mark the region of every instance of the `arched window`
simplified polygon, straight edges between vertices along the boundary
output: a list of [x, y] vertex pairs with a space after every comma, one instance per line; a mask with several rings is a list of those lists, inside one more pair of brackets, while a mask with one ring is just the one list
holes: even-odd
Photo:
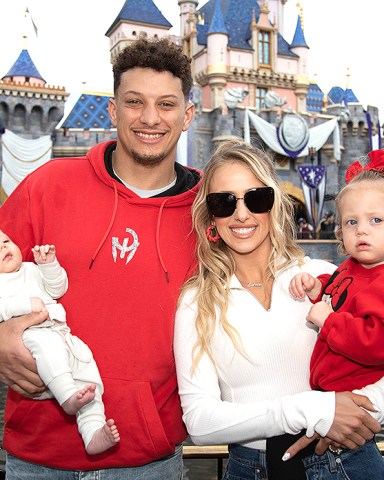
[[39, 106], [34, 106], [31, 111], [31, 117], [30, 128], [32, 132], [41, 132], [43, 129], [43, 111], [41, 107]]
[[19, 104], [15, 106], [14, 110], [14, 114], [13, 125], [15, 129], [20, 129], [25, 128], [26, 124], [26, 110], [24, 106], [20, 104]]

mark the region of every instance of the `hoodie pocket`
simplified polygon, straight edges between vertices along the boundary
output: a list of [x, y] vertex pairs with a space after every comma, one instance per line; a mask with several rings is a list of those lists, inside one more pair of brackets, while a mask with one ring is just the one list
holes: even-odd
[[174, 448], [169, 442], [155, 402], [150, 382], [146, 381], [125, 381], [107, 378], [104, 378], [104, 392], [103, 399], [105, 403], [106, 414], [107, 418], [114, 418], [118, 427], [121, 439], [121, 447], [124, 445], [128, 446], [130, 452], [137, 461], [141, 458], [147, 462], [151, 459], [161, 458], [173, 452]]

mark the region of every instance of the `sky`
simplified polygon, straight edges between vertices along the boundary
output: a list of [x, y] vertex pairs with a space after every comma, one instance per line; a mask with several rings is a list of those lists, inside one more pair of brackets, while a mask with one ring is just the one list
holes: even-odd
[[[64, 87], [70, 94], [68, 105], [83, 91], [112, 93], [112, 74], [109, 52], [109, 43], [105, 33], [116, 18], [124, 4], [123, 0], [13, 0], [3, 5], [0, 20], [0, 79], [8, 72], [24, 47], [23, 36], [27, 32], [27, 48], [39, 72], [49, 85]], [[382, 73], [383, 39], [382, 35], [381, 0], [300, 0], [303, 10], [304, 32], [310, 55], [308, 70], [311, 81], [315, 79], [325, 94], [334, 86], [351, 88], [363, 106], [373, 105], [379, 108], [381, 124], [384, 118], [384, 99]], [[297, 6], [298, 0], [288, 0], [286, 4], [284, 24], [280, 29], [288, 43], [292, 41], [299, 11]], [[179, 11], [178, 0], [153, 0], [172, 26], [171, 34], [179, 34]], [[25, 20], [24, 13], [27, 6], [37, 30], [36, 36], [30, 19]], [[200, 8], [207, 0], [199, 2]]]

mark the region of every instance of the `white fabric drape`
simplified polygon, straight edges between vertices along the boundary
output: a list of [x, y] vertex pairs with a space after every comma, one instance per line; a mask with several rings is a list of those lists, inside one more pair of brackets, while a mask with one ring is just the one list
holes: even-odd
[[3, 161], [1, 186], [5, 194], [9, 196], [21, 181], [30, 173], [48, 161], [52, 158], [52, 141], [50, 135], [43, 136], [36, 139], [25, 139], [15, 134], [7, 129], [2, 136], [2, 157]]
[[[333, 133], [334, 158], [339, 161], [341, 157], [340, 150], [340, 136], [337, 118], [335, 118], [317, 126], [309, 128], [309, 138], [307, 146], [300, 152], [299, 157], [309, 155], [309, 148], [314, 147], [318, 151], [323, 147], [329, 136]], [[272, 150], [277, 153], [287, 156], [287, 154], [279, 143], [277, 135], [277, 128], [249, 110], [246, 109], [244, 119], [244, 140], [250, 144], [250, 136], [249, 121], [251, 121], [258, 134], [261, 138], [268, 146]]]

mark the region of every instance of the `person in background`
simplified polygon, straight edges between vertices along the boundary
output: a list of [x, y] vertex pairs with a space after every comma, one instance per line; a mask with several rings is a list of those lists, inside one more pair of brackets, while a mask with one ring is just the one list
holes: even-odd
[[330, 211], [325, 214], [325, 215], [320, 221], [317, 227], [316, 231], [318, 238], [323, 239], [334, 239], [336, 238], [335, 234], [337, 226], [335, 220], [335, 216], [334, 212]]
[[[26, 397], [39, 394], [44, 387], [36, 372], [35, 362], [22, 344], [22, 330], [34, 322], [41, 321], [42, 314], [11, 319], [0, 325], [0, 381], [10, 386], [5, 413], [5, 432], [3, 446], [7, 452], [6, 469], [7, 480], [44, 478], [64, 480], [96, 477], [111, 480], [141, 478], [179, 480], [182, 476], [182, 443], [187, 435], [181, 411], [172, 346], [175, 309], [181, 286], [188, 276], [193, 262], [194, 238], [191, 221], [191, 206], [198, 189], [201, 173], [176, 162], [177, 143], [181, 133], [189, 128], [194, 116], [194, 107], [188, 99], [192, 83], [190, 61], [178, 46], [164, 39], [138, 39], [120, 52], [113, 65], [114, 96], [109, 103], [109, 116], [117, 131], [117, 139], [96, 145], [84, 157], [54, 159], [29, 175], [10, 196], [0, 209], [1, 227], [20, 245], [37, 245], [54, 242], [60, 254], [60, 261], [71, 280], [68, 290], [62, 300], [72, 332], [84, 340], [93, 352], [105, 389], [103, 398], [106, 411], [113, 411], [122, 441], [103, 453], [90, 456], [86, 454], [73, 416], [66, 415], [55, 401], [37, 402]], [[23, 254], [26, 261], [32, 258], [32, 252], [25, 249]]]
[[32, 250], [35, 262], [22, 262], [21, 249], [0, 229], [0, 322], [18, 316], [32, 312], [48, 312], [49, 318], [41, 324], [29, 327], [23, 334], [23, 341], [36, 360], [38, 373], [49, 390], [36, 398], [40, 400], [54, 397], [60, 404], [64, 411], [70, 415], [76, 415], [78, 427], [88, 453], [93, 454], [100, 453], [115, 445], [120, 440], [117, 428], [113, 419], [106, 420], [102, 400], [103, 386], [97, 366], [89, 349], [79, 338], [72, 335], [66, 321], [66, 313], [63, 306], [55, 301], [64, 295], [68, 287], [68, 279], [65, 271], [57, 261], [55, 245], [36, 245]]
[[297, 238], [300, 239], [313, 239], [313, 230], [314, 232], [313, 226], [308, 223], [306, 219], [302, 217], [303, 218], [299, 218], [298, 223], [298, 227]]
[[[316, 278], [308, 273], [299, 273], [291, 280], [290, 291], [293, 297], [301, 300], [307, 296], [314, 303], [307, 316], [307, 321], [321, 329], [312, 355], [310, 383], [313, 389], [325, 391], [333, 390], [338, 391], [360, 389], [379, 380], [384, 375], [384, 350], [382, 344], [384, 336], [384, 300], [381, 292], [384, 281], [384, 151], [376, 150], [368, 154], [368, 162], [364, 168], [359, 161], [351, 165], [346, 172], [347, 184], [336, 197], [337, 214], [339, 227], [336, 235], [340, 241], [340, 253], [350, 255], [332, 275], [324, 274]], [[320, 456], [314, 454], [304, 459], [308, 478], [335, 479], [344, 474], [351, 480], [384, 478], [384, 462], [374, 438], [356, 450], [333, 449]], [[376, 417], [380, 422], [384, 421], [382, 401], [378, 398]]]
[[[197, 237], [198, 271], [184, 284], [176, 315], [174, 345], [178, 381], [184, 420], [193, 442], [198, 445], [229, 444], [229, 460], [224, 479], [259, 479], [274, 478], [275, 452], [281, 457], [284, 451], [265, 443], [268, 436], [278, 438], [286, 432], [297, 435], [304, 428], [310, 437], [316, 432], [327, 439], [321, 444], [324, 450], [330, 440], [352, 448], [363, 443], [381, 429], [379, 423], [355, 403], [373, 409], [367, 398], [355, 394], [311, 391], [309, 381], [309, 361], [317, 335], [315, 330], [304, 323], [310, 304], [308, 299], [297, 303], [291, 296], [288, 289], [292, 277], [299, 272], [307, 272], [315, 276], [323, 271], [331, 273], [337, 268], [326, 261], [309, 259], [295, 241], [296, 227], [293, 221], [293, 207], [287, 195], [280, 189], [272, 161], [266, 154], [241, 141], [234, 140], [221, 144], [205, 167], [202, 183], [192, 209], [193, 222]], [[302, 461], [284, 462], [284, 480], [306, 478]], [[379, 391], [381, 386], [372, 386]]]

